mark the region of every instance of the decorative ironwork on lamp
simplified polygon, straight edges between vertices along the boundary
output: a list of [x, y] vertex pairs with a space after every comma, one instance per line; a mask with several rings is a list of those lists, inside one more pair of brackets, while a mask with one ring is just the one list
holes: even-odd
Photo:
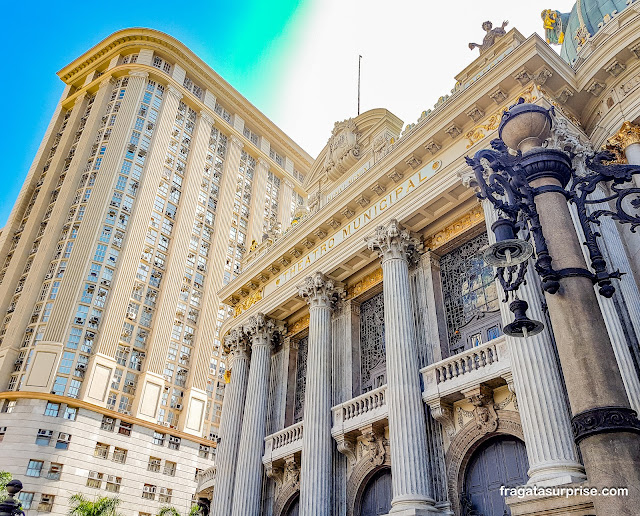
[[[467, 156], [466, 160], [474, 172], [478, 198], [490, 202], [500, 215], [492, 227], [497, 241], [485, 251], [483, 256], [486, 262], [498, 268], [497, 277], [505, 292], [505, 302], [514, 297], [510, 310], [515, 314], [515, 321], [505, 327], [505, 334], [527, 337], [542, 330], [542, 323], [528, 319], [526, 315], [527, 304], [514, 296], [524, 280], [528, 258], [532, 256], [535, 248], [535, 269], [541, 279], [543, 291], [554, 295], [560, 287], [559, 279], [575, 276], [586, 277], [599, 286], [600, 295], [609, 298], [616, 292], [611, 280], [620, 278], [622, 273], [618, 271], [609, 272], [597, 240], [600, 235], [597, 229], [600, 216], [607, 215], [624, 224], [630, 224], [633, 232], [640, 223], [640, 188], [628, 185], [635, 175], [640, 174], [640, 165], [607, 164], [615, 158], [609, 151], [586, 155], [584, 170], [579, 174], [572, 166], [573, 153], [558, 149], [546, 148], [545, 144], [551, 133], [554, 109], [525, 103], [522, 98], [504, 113], [499, 128], [499, 138], [491, 141], [491, 149], [482, 149], [471, 158]], [[535, 196], [546, 192], [559, 193], [576, 206], [578, 221], [583, 232], [592, 270], [581, 268], [554, 269], [535, 203]], [[611, 194], [594, 200], [593, 194], [600, 183], [610, 183]], [[560, 185], [531, 186], [531, 182], [542, 176], [555, 178]], [[587, 213], [587, 206], [612, 202], [613, 207]], [[629, 207], [635, 209], [637, 213], [629, 213]], [[518, 233], [525, 235], [524, 240], [517, 237]]]

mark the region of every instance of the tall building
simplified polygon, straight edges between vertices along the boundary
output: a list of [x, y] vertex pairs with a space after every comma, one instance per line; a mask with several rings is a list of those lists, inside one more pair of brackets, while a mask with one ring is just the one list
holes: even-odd
[[198, 471], [208, 468], [214, 458], [224, 390], [225, 365], [218, 334], [228, 311], [216, 292], [239, 275], [244, 254], [288, 226], [306, 198], [302, 186], [312, 158], [177, 39], [150, 29], [125, 29], [108, 37], [57, 73], [66, 86], [0, 240], [0, 445], [1, 467], [25, 482], [21, 498], [27, 513], [46, 512], [66, 515], [71, 494], [119, 494], [125, 514], [155, 514], [161, 505], [172, 505], [184, 512], [191, 506]]
[[[639, 348], [640, 326], [640, 237], [618, 221], [602, 216], [597, 241], [608, 270], [625, 272], [612, 293], [605, 284], [609, 279], [580, 220], [601, 210], [615, 212], [621, 207], [606, 203], [624, 188], [629, 222], [639, 222], [629, 202], [634, 183], [602, 185], [592, 195], [605, 201], [579, 212], [562, 191], [570, 175], [610, 169], [591, 161], [592, 153], [606, 146], [619, 163], [640, 165], [640, 2], [587, 0], [577, 2], [571, 13], [543, 12], [548, 41], [562, 44], [560, 55], [536, 34], [525, 39], [518, 31], [482, 24], [487, 32], [477, 58], [456, 76], [456, 88], [402, 132], [402, 122], [385, 109], [371, 110], [337, 124], [305, 179], [309, 211], [292, 230], [245, 256], [241, 274], [220, 290], [220, 300], [234, 307], [233, 317], [222, 324], [231, 377], [226, 389], [216, 463], [199, 478], [198, 494], [212, 493], [212, 516], [348, 516], [413, 515], [636, 514], [638, 505], [640, 424], [632, 411], [640, 408]], [[503, 207], [527, 186], [530, 198], [521, 193], [518, 223], [528, 222], [537, 251], [527, 272], [513, 261], [511, 272], [527, 280], [517, 293], [529, 306], [526, 330], [518, 337], [494, 269], [482, 259], [499, 217], [514, 217], [514, 204], [499, 214], [488, 201], [479, 202], [474, 190], [501, 164], [519, 163], [520, 173], [498, 182], [494, 192]], [[518, 100], [523, 99], [531, 121], [542, 119], [522, 157], [495, 149], [472, 162], [475, 172], [466, 160], [518, 124], [522, 133], [528, 127]], [[572, 497], [556, 492], [516, 495], [501, 491], [501, 487], [576, 488]], [[614, 496], [594, 496], [583, 487], [629, 489]], [[535, 202], [540, 225], [521, 210]], [[446, 45], [465, 44], [459, 37], [447, 39]], [[543, 226], [545, 241], [533, 228]], [[502, 114], [512, 110], [501, 128]]]

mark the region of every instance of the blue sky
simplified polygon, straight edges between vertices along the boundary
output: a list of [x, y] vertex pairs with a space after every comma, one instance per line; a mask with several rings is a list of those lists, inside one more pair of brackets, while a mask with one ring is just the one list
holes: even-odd
[[[496, 26], [506, 19], [526, 37], [535, 32], [542, 34], [541, 9], [549, 7], [546, 1], [521, 3], [510, 0], [458, 0], [455, 13], [442, 11], [443, 5], [432, 0], [278, 0], [220, 0], [181, 2], [161, 0], [101, 3], [39, 0], [5, 3], [0, 21], [0, 55], [9, 84], [5, 89], [5, 131], [0, 143], [2, 190], [0, 194], [0, 229], [5, 223], [64, 87], [55, 73], [110, 34], [123, 28], [139, 26], [162, 30], [183, 42], [315, 158], [326, 142], [334, 123], [356, 115], [358, 54], [362, 54], [362, 111], [384, 106], [408, 124], [417, 121], [422, 111], [431, 108], [440, 96], [448, 93], [455, 84], [454, 77], [478, 55], [468, 49], [468, 41], [482, 41], [482, 21], [492, 20]], [[575, 0], [554, 0], [552, 7], [568, 13]]]

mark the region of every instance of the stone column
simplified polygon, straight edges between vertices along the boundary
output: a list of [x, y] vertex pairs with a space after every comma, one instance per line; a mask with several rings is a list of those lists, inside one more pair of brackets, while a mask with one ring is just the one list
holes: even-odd
[[389, 432], [391, 444], [392, 483], [393, 493], [391, 514], [421, 515], [437, 511], [430, 489], [430, 477], [427, 460], [426, 422], [421, 394], [415, 331], [411, 301], [408, 266], [409, 255], [422, 247], [419, 241], [400, 225], [397, 220], [393, 219], [385, 226], [379, 226], [374, 234], [365, 239], [370, 249], [378, 251], [381, 256], [384, 282], [384, 306]]
[[304, 283], [298, 286], [298, 294], [308, 302], [310, 317], [303, 431], [301, 481], [300, 498], [300, 514], [307, 516], [331, 516], [332, 508], [332, 456], [333, 442], [331, 434], [331, 348], [332, 341], [331, 328], [331, 312], [335, 302], [343, 289], [320, 272], [306, 278]]
[[[640, 491], [636, 490], [640, 482], [640, 423], [631, 409], [591, 279], [583, 276], [570, 276], [559, 279], [559, 289], [555, 294], [545, 293], [572, 412], [572, 425], [575, 438], [579, 444], [590, 486], [598, 488], [617, 486], [629, 487], [629, 497], [594, 496], [593, 502], [597, 514], [630, 514], [629, 508], [640, 503]], [[571, 164], [566, 153], [550, 149], [536, 148], [527, 153], [522, 165], [532, 187], [536, 189], [535, 204], [554, 270], [587, 269], [581, 246], [575, 230], [563, 190], [570, 178]]]
[[241, 329], [237, 328], [231, 331], [225, 339], [225, 345], [228, 350], [228, 367], [231, 372], [231, 377], [226, 389], [223, 404], [220, 429], [220, 440], [217, 451], [216, 460], [216, 480], [211, 505], [211, 516], [230, 516], [232, 508], [233, 492], [243, 415], [243, 410], [247, 389], [247, 381], [249, 365], [248, 347], [245, 335]]
[[264, 450], [264, 439], [266, 435], [266, 422], [272, 341], [276, 327], [274, 321], [260, 313], [250, 318], [244, 330], [250, 340], [252, 353], [239, 449], [239, 453], [236, 460], [237, 468], [233, 500], [232, 516], [259, 516], [260, 512], [263, 474], [262, 458]]
[[[512, 360], [513, 383], [518, 400], [518, 405], [525, 441], [529, 466], [528, 474], [529, 478], [528, 484], [556, 485], [577, 482], [585, 480], [584, 468], [579, 462], [574, 445], [569, 412], [551, 335], [551, 328], [547, 327], [542, 332], [525, 340], [507, 336], [506, 341]], [[519, 289], [517, 295], [529, 304], [529, 318], [543, 322], [544, 316], [542, 310], [539, 280], [533, 270], [533, 265], [529, 264], [526, 276], [526, 282]], [[495, 236], [490, 229], [492, 224], [497, 220], [497, 215], [490, 202], [485, 200], [483, 205], [490, 243], [495, 243]], [[512, 322], [513, 317], [506, 303], [500, 303], [500, 307], [503, 325]], [[503, 292], [498, 282], [498, 287], [502, 296]]]

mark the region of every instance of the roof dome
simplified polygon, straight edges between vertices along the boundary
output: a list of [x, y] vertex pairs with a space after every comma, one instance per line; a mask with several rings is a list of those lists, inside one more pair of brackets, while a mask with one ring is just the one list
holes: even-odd
[[561, 57], [571, 65], [575, 62], [578, 52], [587, 39], [592, 36], [607, 22], [614, 16], [626, 8], [634, 0], [578, 0], [572, 9], [570, 13], [561, 13], [555, 10], [549, 9], [542, 11], [542, 18], [548, 43], [562, 45], [560, 53]]

